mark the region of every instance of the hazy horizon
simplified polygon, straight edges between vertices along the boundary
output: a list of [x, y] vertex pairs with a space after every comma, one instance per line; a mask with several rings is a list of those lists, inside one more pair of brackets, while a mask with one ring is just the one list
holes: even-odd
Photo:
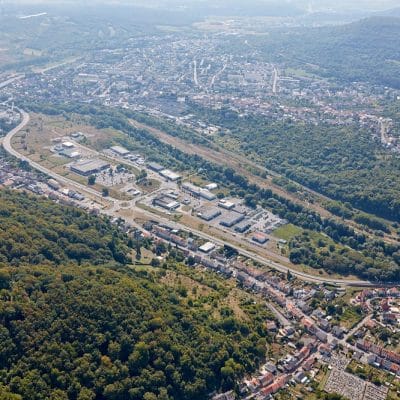
[[356, 0], [350, 1], [340, 0], [336, 1], [332, 0], [288, 0], [279, 2], [275, 0], [251, 0], [244, 5], [240, 0], [235, 1], [219, 0], [123, 0], [86, 0], [84, 4], [79, 0], [17, 0], [9, 1], [5, 0], [3, 4], [10, 5], [21, 5], [28, 4], [30, 5], [43, 4], [57, 5], [68, 4], [91, 5], [91, 4], [124, 5], [128, 5], [146, 7], [172, 7], [177, 6], [181, 7], [202, 6], [214, 8], [224, 5], [232, 4], [236, 6], [240, 5], [244, 7], [264, 6], [270, 4], [280, 4], [289, 8], [294, 7], [320, 9], [345, 10], [383, 10], [400, 6], [397, 0]]

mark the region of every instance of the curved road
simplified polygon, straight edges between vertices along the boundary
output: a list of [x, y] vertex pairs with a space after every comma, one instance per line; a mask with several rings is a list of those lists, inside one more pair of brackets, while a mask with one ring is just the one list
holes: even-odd
[[12, 130], [4, 137], [3, 142], [3, 147], [8, 153], [17, 158], [21, 160], [29, 163], [31, 167], [60, 182], [61, 183], [72, 186], [82, 191], [101, 198], [104, 202], [101, 193], [91, 188], [64, 177], [44, 167], [38, 163], [33, 161], [29, 158], [23, 155], [18, 152], [11, 146], [11, 142], [12, 138], [28, 124], [30, 120], [29, 114], [24, 111], [19, 109], [22, 117], [22, 120], [19, 125]]
[[[99, 192], [91, 188], [64, 177], [44, 167], [38, 163], [21, 154], [12, 147], [11, 142], [12, 138], [28, 124], [30, 120], [29, 114], [19, 108], [22, 118], [21, 123], [4, 137], [3, 142], [3, 147], [8, 153], [17, 158], [28, 162], [30, 166], [52, 178], [64, 184], [74, 187], [83, 192], [89, 193], [99, 199], [105, 200]], [[366, 281], [360, 280], [353, 280], [329, 278], [315, 276], [292, 269], [246, 250], [239, 248], [235, 248], [239, 253], [271, 268], [286, 274], [290, 270], [293, 275], [304, 281], [316, 283], [323, 283], [344, 286], [368, 286], [373, 287], [382, 285]], [[187, 227], [178, 223], [171, 222], [169, 219], [161, 217], [148, 211], [139, 208], [140, 213], [145, 215], [154, 220], [171, 225], [184, 231], [190, 231]], [[193, 229], [189, 229], [198, 236], [216, 243], [219, 245], [227, 245], [233, 247], [230, 243], [216, 238], [203, 232]], [[119, 207], [120, 203], [117, 199], [107, 198], [113, 205], [112, 209], [116, 211]], [[134, 200], [132, 205], [136, 207]]]

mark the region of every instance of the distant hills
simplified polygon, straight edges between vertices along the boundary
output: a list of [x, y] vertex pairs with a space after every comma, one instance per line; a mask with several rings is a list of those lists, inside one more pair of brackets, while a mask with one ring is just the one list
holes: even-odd
[[384, 16], [395, 17], [399, 17], [400, 19], [400, 7], [396, 7], [398, 8], [395, 8], [380, 12], [375, 15], [379, 16]]
[[400, 88], [400, 17], [373, 17], [349, 24], [340, 26], [305, 29], [298, 29], [275, 32], [266, 39], [256, 39], [261, 49], [269, 59], [296, 64], [303, 69], [310, 70], [318, 75], [338, 78], [345, 81], [367, 81], [392, 87]]

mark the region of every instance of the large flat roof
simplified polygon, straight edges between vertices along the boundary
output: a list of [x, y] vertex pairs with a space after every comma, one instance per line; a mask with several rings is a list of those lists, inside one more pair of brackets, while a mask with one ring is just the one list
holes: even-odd
[[200, 193], [201, 188], [189, 182], [185, 182], [182, 184], [182, 188], [185, 190], [187, 190], [196, 195], [199, 195]]
[[120, 155], [126, 155], [130, 153], [130, 151], [125, 148], [121, 146], [116, 145], [118, 146], [113, 146], [112, 145], [111, 150]]
[[245, 217], [243, 214], [235, 212], [231, 212], [223, 216], [220, 222], [221, 225], [224, 225], [229, 227], [234, 225], [242, 221]]
[[106, 168], [110, 165], [109, 163], [102, 160], [96, 159], [92, 159], [94, 160], [83, 160], [76, 163], [71, 166], [71, 168], [83, 172], [88, 172], [96, 170], [100, 170]]
[[215, 218], [220, 215], [221, 215], [221, 210], [216, 207], [213, 207], [209, 208], [205, 208], [201, 210], [199, 214], [202, 219], [206, 220], [210, 220]]
[[161, 165], [155, 162], [149, 162], [148, 165], [149, 168], [157, 172], [164, 170], [165, 168]]
[[244, 219], [244, 220], [238, 223], [235, 227], [235, 229], [240, 230], [242, 229], [245, 230], [251, 226], [252, 224], [250, 220], [248, 219]]
[[199, 247], [199, 250], [203, 252], [207, 253], [215, 249], [216, 245], [215, 244], [211, 242], [208, 242]]
[[182, 177], [178, 174], [168, 169], [163, 169], [165, 170], [159, 171], [160, 175], [172, 181], [175, 181], [181, 178]]

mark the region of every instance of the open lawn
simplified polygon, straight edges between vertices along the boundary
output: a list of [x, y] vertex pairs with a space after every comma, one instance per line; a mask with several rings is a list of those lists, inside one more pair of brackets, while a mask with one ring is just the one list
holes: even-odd
[[346, 307], [343, 313], [339, 318], [339, 320], [340, 324], [348, 329], [354, 327], [357, 323], [361, 321], [364, 316], [361, 314], [357, 313], [357, 312], [353, 306], [349, 306], [347, 307]]
[[302, 232], [302, 229], [292, 224], [287, 224], [280, 227], [273, 232], [273, 236], [277, 237], [277, 238], [289, 241], [294, 237], [298, 235]]

